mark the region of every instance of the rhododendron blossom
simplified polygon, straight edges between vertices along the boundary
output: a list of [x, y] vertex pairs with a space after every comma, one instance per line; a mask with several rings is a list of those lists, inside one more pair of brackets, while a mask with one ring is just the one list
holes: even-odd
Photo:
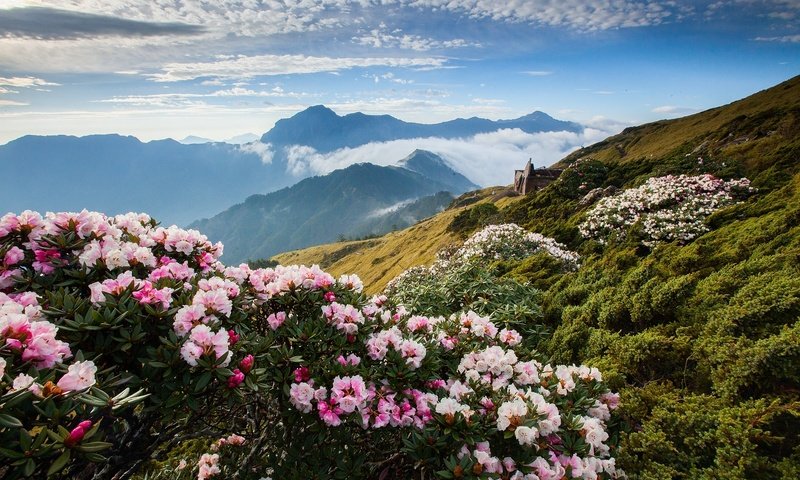
[[674, 175], [650, 178], [640, 187], [628, 189], [612, 197], [603, 198], [588, 212], [586, 220], [578, 227], [584, 237], [597, 239], [601, 243], [606, 243], [609, 236], [614, 233], [620, 238], [625, 238], [628, 228], [641, 221], [644, 235], [643, 244], [653, 246], [661, 242], [679, 241], [685, 243], [708, 231], [705, 219], [715, 211], [739, 202], [755, 191], [747, 178], [726, 181], [707, 174], [698, 176]]
[[74, 362], [68, 368], [68, 372], [59, 379], [57, 386], [65, 391], [75, 391], [87, 389], [96, 383], [95, 376], [97, 368], [92, 361]]

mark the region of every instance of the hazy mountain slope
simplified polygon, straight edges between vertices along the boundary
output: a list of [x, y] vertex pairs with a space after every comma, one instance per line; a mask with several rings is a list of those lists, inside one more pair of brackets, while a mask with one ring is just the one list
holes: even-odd
[[576, 123], [557, 120], [542, 112], [536, 112], [516, 119], [493, 121], [475, 117], [467, 119], [459, 119], [436, 124], [409, 123], [388, 115], [368, 115], [361, 113], [356, 113], [340, 116], [328, 108], [321, 105], [316, 105], [296, 114], [290, 118], [279, 120], [271, 130], [262, 136], [261, 141], [272, 145], [279, 157], [284, 155], [283, 148], [292, 145], [303, 145], [310, 146], [320, 152], [328, 152], [346, 147], [354, 147], [373, 142], [380, 142], [401, 139], [434, 137], [447, 138], [467, 137], [504, 128], [518, 128], [529, 133], [548, 131], [566, 131], [579, 132], [583, 128]]
[[131, 211], [146, 212], [163, 223], [184, 225], [199, 217], [205, 216], [241, 201], [249, 194], [273, 190], [285, 186], [294, 180], [277, 165], [265, 165], [257, 155], [242, 152], [237, 146], [218, 143], [183, 145], [170, 139], [144, 143], [135, 138], [116, 135], [94, 135], [85, 137], [59, 136], [25, 136], [0, 147], [0, 166], [7, 172], [14, 172], [13, 181], [8, 181], [0, 192], [0, 202], [3, 212], [30, 209], [41, 211], [56, 211], [88, 209], [113, 214]]
[[400, 231], [392, 232], [376, 239], [354, 242], [339, 242], [278, 254], [272, 258], [283, 264], [320, 264], [328, 271], [337, 275], [348, 273], [357, 273], [363, 280], [369, 293], [378, 293], [387, 282], [409, 267], [433, 262], [436, 252], [442, 248], [460, 241], [460, 236], [446, 229], [458, 214], [478, 203], [492, 202], [501, 207], [511, 205], [521, 200], [522, 197], [509, 197], [506, 187], [492, 187], [468, 194], [476, 201], [466, 206], [450, 208], [432, 217]]
[[394, 228], [402, 227], [440, 211], [451, 197], [442, 195], [423, 201], [416, 200], [444, 191], [462, 192], [463, 177], [456, 177], [456, 185], [441, 182], [400, 167], [382, 167], [369, 164], [357, 164], [324, 176], [308, 178], [291, 187], [265, 195], [253, 195], [243, 203], [234, 206], [212, 218], [198, 221], [192, 224], [215, 241], [220, 240], [225, 244], [224, 260], [228, 263], [236, 263], [247, 259], [266, 258], [285, 250], [332, 241], [342, 236], [355, 237], [385, 232]]

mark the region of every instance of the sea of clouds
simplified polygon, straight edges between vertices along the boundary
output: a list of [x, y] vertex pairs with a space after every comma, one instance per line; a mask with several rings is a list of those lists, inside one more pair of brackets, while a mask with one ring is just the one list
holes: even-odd
[[[294, 145], [286, 148], [284, 153], [287, 171], [298, 178], [314, 175], [323, 175], [353, 164], [366, 162], [383, 166], [394, 165], [416, 149], [428, 150], [441, 156], [456, 170], [477, 184], [484, 186], [509, 184], [513, 182], [513, 170], [522, 168], [530, 157], [536, 167], [551, 165], [576, 149], [590, 145], [620, 131], [627, 125], [605, 119], [598, 118], [589, 123], [581, 133], [561, 132], [526, 133], [519, 129], [504, 129], [460, 139], [419, 138], [370, 143], [352, 148], [344, 148], [328, 153], [320, 153], [310, 146]], [[260, 155], [265, 163], [271, 162], [276, 155], [270, 145], [255, 142], [241, 148]]]

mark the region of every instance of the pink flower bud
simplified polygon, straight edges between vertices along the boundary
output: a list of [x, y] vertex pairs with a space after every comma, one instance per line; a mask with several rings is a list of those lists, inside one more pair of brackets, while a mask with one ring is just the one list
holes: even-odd
[[70, 433], [67, 438], [65, 438], [63, 442], [66, 447], [71, 447], [78, 443], [83, 439], [85, 435], [87, 430], [91, 428], [92, 422], [87, 420], [79, 423]]
[[232, 329], [228, 331], [229, 341], [229, 345], [232, 346], [236, 344], [240, 339], [240, 336]]
[[351, 343], [355, 343], [356, 339], [355, 335], [349, 334], [346, 337], [347, 342], [353, 344]]
[[228, 387], [232, 389], [237, 387], [244, 381], [245, 375], [239, 369], [235, 369], [232, 376], [228, 378], [228, 384], [227, 382]]
[[254, 358], [252, 354], [249, 354], [243, 358], [239, 363], [239, 368], [245, 375], [250, 372], [254, 364]]
[[324, 300], [330, 303], [336, 301], [336, 296], [334, 292], [330, 291], [329, 291], [324, 294]]
[[299, 367], [293, 371], [295, 382], [299, 383], [308, 381], [310, 378], [310, 372], [307, 367], [303, 366], [304, 367]]

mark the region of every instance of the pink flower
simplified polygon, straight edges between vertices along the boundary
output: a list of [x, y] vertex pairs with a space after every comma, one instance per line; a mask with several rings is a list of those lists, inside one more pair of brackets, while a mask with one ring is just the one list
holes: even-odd
[[243, 358], [239, 363], [239, 367], [242, 372], [246, 375], [250, 372], [254, 364], [254, 358], [252, 354], [249, 354]]
[[150, 281], [144, 280], [140, 285], [140, 289], [133, 292], [132, 296], [141, 304], [160, 304], [163, 309], [168, 309], [172, 299], [171, 295], [174, 289], [169, 288], [155, 289]]
[[228, 355], [229, 339], [228, 332], [223, 329], [218, 330], [215, 334], [207, 325], [197, 325], [192, 330], [188, 339], [181, 349], [181, 355], [188, 364], [192, 366], [197, 366], [197, 361], [200, 356], [213, 353], [217, 359], [226, 357], [221, 365], [226, 367], [230, 360], [230, 355]]
[[328, 426], [339, 426], [341, 423], [340, 414], [344, 413], [342, 409], [338, 407], [335, 400], [331, 399], [329, 402], [324, 400], [319, 402], [317, 405], [320, 417]]
[[296, 368], [293, 372], [294, 377], [296, 382], [307, 382], [310, 378], [310, 372], [308, 368], [304, 366]]
[[188, 334], [193, 327], [201, 323], [205, 323], [209, 320], [205, 315], [205, 307], [202, 305], [185, 305], [178, 310], [175, 315], [173, 325], [174, 332], [180, 336], [184, 336]]
[[278, 329], [286, 320], [286, 313], [281, 311], [276, 313], [270, 314], [267, 319], [268, 324], [273, 331]]
[[238, 369], [234, 369], [232, 376], [228, 378], [227, 386], [232, 389], [237, 387], [243, 382], [245, 378], [245, 374]]
[[229, 341], [229, 345], [232, 346], [236, 344], [240, 340], [240, 336], [232, 329], [231, 329], [229, 330], [228, 331]]
[[98, 369], [92, 361], [74, 362], [68, 368], [68, 372], [58, 381], [57, 386], [66, 392], [73, 391], [83, 390], [93, 386], [96, 382], [95, 375]]
[[14, 246], [5, 253], [4, 259], [4, 263], [6, 267], [10, 266], [15, 265], [24, 259], [24, 252], [19, 247]]
[[71, 447], [80, 442], [84, 437], [86, 433], [92, 426], [92, 422], [88, 420], [84, 420], [77, 425], [70, 433], [67, 438], [65, 438], [63, 442], [66, 447]]

